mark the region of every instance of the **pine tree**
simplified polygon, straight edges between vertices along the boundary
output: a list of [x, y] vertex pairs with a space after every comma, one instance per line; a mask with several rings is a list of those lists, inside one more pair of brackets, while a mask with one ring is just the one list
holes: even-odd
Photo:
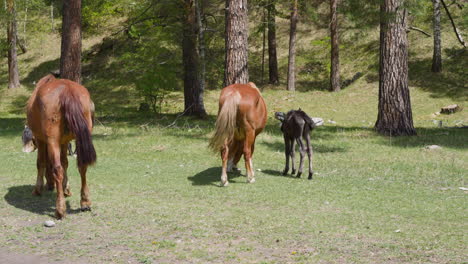
[[81, 0], [65, 0], [63, 3], [62, 34], [60, 68], [60, 77], [80, 83], [81, 81], [81, 50], [82, 46], [81, 35]]
[[20, 86], [18, 65], [17, 54], [17, 26], [16, 17], [15, 4], [13, 0], [8, 0], [6, 3], [7, 11], [9, 16], [7, 28], [8, 57], [8, 63], [9, 81], [8, 88], [16, 88]]

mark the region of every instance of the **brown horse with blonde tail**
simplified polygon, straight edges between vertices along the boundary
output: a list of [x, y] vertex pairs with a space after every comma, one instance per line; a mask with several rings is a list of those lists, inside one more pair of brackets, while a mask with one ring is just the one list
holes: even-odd
[[91, 202], [89, 198], [89, 192], [86, 181], [86, 174], [88, 166], [94, 164], [96, 160], [96, 153], [92, 141], [92, 134], [94, 105], [86, 88], [72, 81], [64, 79], [57, 79], [50, 74], [40, 79], [27, 104], [27, 123], [33, 134], [38, 153], [37, 160], [37, 178], [36, 185], [33, 191], [33, 195], [41, 195], [44, 185], [44, 174], [54, 182], [48, 184], [49, 189], [56, 187], [57, 191], [56, 208], [55, 216], [60, 219], [65, 216], [65, 196], [70, 196], [66, 172], [68, 167], [67, 152], [68, 143], [76, 138], [77, 162], [81, 179], [81, 211], [90, 210]]
[[251, 183], [255, 182], [252, 158], [256, 136], [264, 129], [267, 119], [267, 112], [265, 103], [259, 90], [253, 82], [246, 84], [235, 84], [225, 87], [221, 92], [219, 100], [219, 109], [216, 124], [216, 131], [209, 144], [210, 148], [221, 153], [222, 163], [221, 186], [228, 186], [228, 181], [227, 172], [231, 171], [236, 168], [238, 162], [243, 154], [244, 156], [247, 178], [247, 182]]

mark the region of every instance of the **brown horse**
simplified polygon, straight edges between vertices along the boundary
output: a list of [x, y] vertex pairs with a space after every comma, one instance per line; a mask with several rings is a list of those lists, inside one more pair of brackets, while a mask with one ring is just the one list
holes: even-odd
[[27, 104], [27, 123], [33, 134], [38, 151], [37, 162], [37, 178], [36, 185], [33, 191], [33, 195], [40, 195], [42, 191], [44, 174], [53, 182], [48, 184], [49, 189], [54, 189], [54, 184], [57, 190], [56, 211], [55, 215], [59, 219], [65, 216], [65, 201], [64, 196], [70, 196], [66, 171], [68, 167], [67, 150], [68, 143], [76, 138], [77, 152], [77, 161], [81, 178], [81, 210], [90, 210], [91, 202], [89, 198], [89, 192], [86, 182], [86, 175], [87, 167], [96, 161], [96, 153], [92, 141], [91, 135], [93, 120], [94, 105], [86, 88], [72, 81], [63, 79], [57, 79], [52, 75], [47, 75], [38, 82]]
[[264, 129], [267, 119], [267, 112], [265, 103], [259, 90], [253, 82], [246, 84], [235, 84], [225, 87], [221, 92], [219, 103], [219, 109], [216, 124], [216, 130], [214, 135], [210, 142], [210, 147], [215, 151], [221, 151], [222, 165], [221, 186], [228, 186], [228, 181], [227, 172], [235, 168], [243, 153], [244, 156], [247, 178], [248, 183], [255, 183], [254, 172], [252, 165], [252, 158], [256, 136]]

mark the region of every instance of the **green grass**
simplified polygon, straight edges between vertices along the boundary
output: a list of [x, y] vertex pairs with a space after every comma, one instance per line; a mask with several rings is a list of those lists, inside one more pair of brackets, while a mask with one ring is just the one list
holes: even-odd
[[[0, 242], [8, 250], [49, 256], [65, 261], [164, 263], [186, 262], [215, 263], [309, 263], [313, 262], [334, 263], [348, 262], [371, 263], [461, 263], [466, 260], [466, 193], [457, 188], [465, 186], [467, 151], [466, 130], [458, 128], [437, 128], [429, 116], [437, 104], [445, 104], [448, 99], [431, 99], [432, 104], [415, 107], [415, 121], [419, 133], [417, 137], [390, 138], [378, 136], [371, 130], [375, 114], [372, 95], [364, 98], [363, 94], [375, 93], [375, 88], [368, 91], [356, 86], [337, 95], [324, 92], [294, 93], [271, 90], [264, 92], [270, 116], [266, 130], [258, 139], [254, 159], [257, 180], [256, 184], [246, 184], [244, 173], [230, 176], [231, 185], [226, 188], [219, 188], [220, 164], [218, 156], [208, 152], [207, 141], [213, 126], [217, 92], [208, 92], [207, 107], [211, 116], [204, 121], [166, 116], [113, 119], [102, 118], [93, 133], [99, 161], [88, 173], [93, 208], [93, 212], [79, 213], [79, 176], [73, 164], [69, 169], [73, 196], [67, 199], [68, 217], [49, 230], [41, 224], [54, 215], [54, 193], [46, 193], [41, 197], [32, 197], [31, 192], [35, 179], [35, 155], [20, 152], [21, 118], [1, 118], [0, 154], [2, 183], [0, 189], [4, 199], [0, 204], [2, 234]], [[311, 181], [279, 175], [284, 163], [283, 144], [278, 125], [272, 118], [273, 112], [299, 106], [312, 115], [335, 120], [337, 124], [328, 124], [313, 131], [315, 179]], [[460, 119], [467, 118], [462, 111], [452, 116], [442, 116], [445, 125], [452, 126]], [[431, 98], [430, 93], [414, 90], [414, 106]], [[435, 151], [423, 150], [429, 144], [441, 145], [442, 149]]]
[[[368, 38], [345, 42], [342, 57], [344, 78], [348, 78], [360, 70], [366, 75], [339, 93], [328, 93], [322, 69], [309, 75], [298, 74], [298, 91], [290, 94], [279, 87], [262, 86], [269, 117], [266, 129], [258, 138], [254, 156], [257, 183], [247, 185], [243, 163], [241, 174], [230, 174], [230, 187], [220, 188], [220, 158], [208, 150], [207, 143], [214, 126], [219, 90], [208, 90], [205, 97], [208, 119], [200, 120], [178, 116], [184, 106], [181, 92], [172, 93], [163, 108], [163, 115], [136, 112], [141, 99], [135, 91], [131, 76], [121, 66], [118, 55], [104, 54], [86, 61], [84, 82], [96, 103], [98, 120], [93, 134], [98, 156], [97, 164], [89, 169], [88, 182], [93, 203], [91, 212], [79, 212], [79, 178], [74, 159], [70, 158], [69, 174], [73, 196], [67, 199], [67, 217], [53, 228], [43, 228], [43, 221], [54, 218], [55, 192], [45, 192], [41, 198], [30, 195], [36, 178], [36, 154], [22, 154], [20, 137], [24, 120], [23, 107], [33, 87], [32, 83], [51, 69], [57, 67], [59, 39], [54, 37], [46, 44], [39, 38], [33, 40], [31, 52], [20, 56], [23, 88], [13, 91], [5, 89], [5, 78], [0, 78], [0, 197], [0, 244], [6, 252], [40, 255], [51, 261], [106, 263], [465, 263], [467, 258], [466, 215], [467, 193], [458, 187], [466, 187], [468, 135], [466, 129], [453, 127], [468, 123], [466, 110], [450, 115], [432, 115], [442, 107], [454, 103], [467, 106], [466, 53], [451, 57], [458, 49], [453, 40], [445, 42], [444, 72], [437, 75], [430, 73], [430, 40], [411, 34], [410, 40], [421, 44], [410, 49], [410, 87], [414, 121], [418, 136], [394, 138], [378, 136], [372, 129], [377, 116], [378, 83], [376, 77], [378, 46], [374, 43], [379, 34], [370, 34]], [[312, 144], [314, 151], [314, 181], [281, 176], [284, 164], [283, 142], [278, 122], [272, 118], [275, 111], [285, 111], [299, 107], [311, 115], [325, 119], [325, 124], [312, 132]], [[324, 37], [324, 31], [303, 37], [299, 46], [308, 53], [298, 53], [299, 72], [308, 61], [323, 62], [326, 57], [307, 43]], [[280, 43], [287, 43], [286, 22], [280, 19]], [[101, 38], [85, 39], [85, 50], [98, 43]], [[285, 66], [286, 54], [283, 48], [279, 53], [281, 68]], [[443, 149], [430, 151], [423, 148], [435, 144]], [[0, 68], [0, 76], [5, 76], [5, 68]]]

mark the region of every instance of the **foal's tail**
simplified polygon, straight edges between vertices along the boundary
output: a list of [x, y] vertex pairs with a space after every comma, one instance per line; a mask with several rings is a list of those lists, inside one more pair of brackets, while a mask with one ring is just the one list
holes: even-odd
[[236, 92], [228, 96], [224, 103], [219, 112], [215, 126], [216, 130], [214, 135], [209, 142], [209, 146], [212, 150], [216, 152], [221, 150], [225, 142], [233, 139], [236, 128], [236, 119], [238, 107], [241, 98], [240, 93]]
[[[68, 88], [60, 97], [61, 103], [61, 107], [65, 118], [66, 124], [68, 128], [75, 136], [76, 140], [76, 144], [77, 158], [78, 166], [87, 165], [91, 165], [95, 163], [97, 159], [95, 149], [92, 141], [91, 132], [89, 127], [92, 127], [92, 124], [88, 124], [89, 121], [85, 117], [82, 104], [77, 95], [73, 94]], [[88, 110], [91, 111], [92, 109]]]

